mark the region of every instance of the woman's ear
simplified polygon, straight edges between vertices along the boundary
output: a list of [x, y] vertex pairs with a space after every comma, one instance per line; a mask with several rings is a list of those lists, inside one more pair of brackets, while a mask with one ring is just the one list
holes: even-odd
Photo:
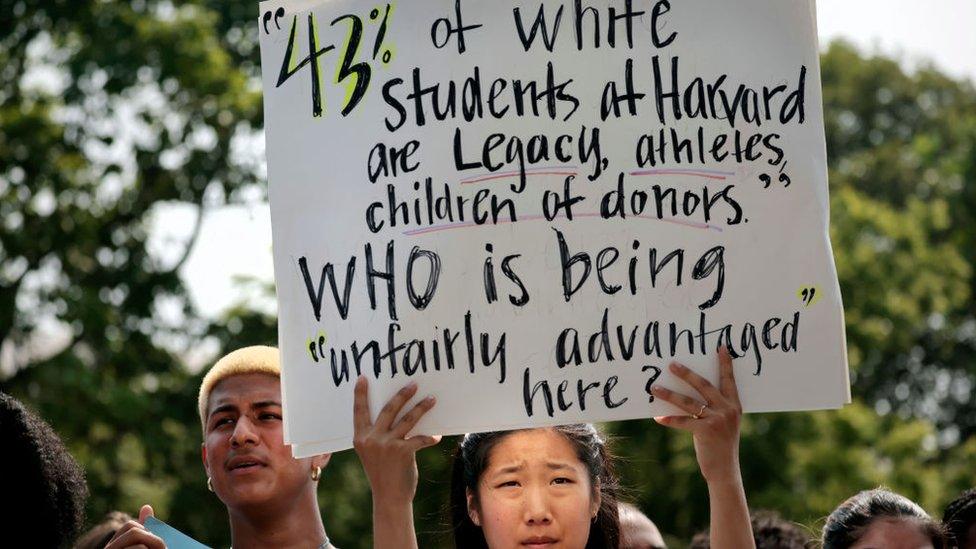
[[594, 482], [593, 487], [593, 494], [591, 498], [591, 507], [590, 512], [591, 518], [595, 519], [599, 512], [602, 502], [602, 485], [599, 477], [597, 477]]
[[475, 495], [470, 488], [466, 488], [466, 499], [468, 516], [473, 523], [481, 528], [481, 522]]

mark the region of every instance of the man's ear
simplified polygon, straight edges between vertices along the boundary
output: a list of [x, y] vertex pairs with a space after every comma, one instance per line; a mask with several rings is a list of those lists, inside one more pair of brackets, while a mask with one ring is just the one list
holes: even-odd
[[205, 443], [201, 443], [201, 457], [207, 476], [210, 477], [209, 465], [207, 459], [207, 449]]
[[591, 518], [596, 518], [599, 512], [602, 502], [602, 487], [600, 478], [597, 477], [593, 486], [593, 494], [591, 498], [591, 507], [590, 511]]
[[466, 503], [468, 515], [471, 521], [476, 525], [480, 527], [481, 525], [480, 515], [477, 508], [477, 504], [475, 496], [469, 488], [466, 488]]

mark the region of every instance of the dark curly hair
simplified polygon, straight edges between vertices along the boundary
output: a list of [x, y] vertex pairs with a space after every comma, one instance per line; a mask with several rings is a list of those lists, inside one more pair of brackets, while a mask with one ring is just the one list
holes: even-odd
[[[777, 512], [768, 510], [757, 510], [751, 514], [751, 520], [756, 549], [804, 549], [811, 546], [812, 542], [809, 535], [797, 524], [783, 519]], [[688, 549], [710, 549], [709, 531], [706, 530], [695, 535]]]
[[976, 539], [969, 539], [968, 534], [969, 528], [976, 523], [976, 487], [965, 491], [947, 505], [943, 514], [942, 522], [952, 540], [957, 547], [966, 547], [968, 543], [976, 543]]
[[857, 542], [875, 520], [885, 518], [904, 519], [914, 522], [918, 527], [920, 532], [927, 536], [935, 549], [946, 549], [948, 545], [942, 525], [934, 520], [917, 504], [903, 496], [885, 489], [880, 488], [860, 492], [837, 507], [828, 517], [823, 530], [822, 539], [823, 549], [846, 549]]
[[[585, 549], [617, 549], [619, 544], [618, 483], [606, 444], [594, 426], [589, 424], [575, 424], [546, 428], [562, 435], [572, 444], [577, 456], [587, 469], [592, 487], [599, 482], [601, 502], [595, 521], [591, 528]], [[473, 523], [468, 515], [466, 490], [471, 490], [477, 497], [479, 479], [487, 466], [491, 451], [503, 438], [521, 430], [467, 434], [463, 437], [454, 455], [450, 495], [450, 511], [456, 549], [488, 549], [487, 543], [481, 528]]]
[[17, 400], [0, 392], [0, 434], [8, 467], [5, 489], [10, 494], [17, 494], [18, 504], [9, 506], [3, 516], [7, 532], [30, 531], [34, 547], [67, 547], [78, 534], [83, 524], [85, 503], [89, 493], [83, 472], [52, 428]]

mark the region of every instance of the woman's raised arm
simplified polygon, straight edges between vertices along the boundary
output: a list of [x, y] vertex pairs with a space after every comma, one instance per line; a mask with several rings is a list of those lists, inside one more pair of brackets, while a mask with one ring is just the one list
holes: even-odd
[[436, 444], [440, 437], [418, 435], [406, 438], [408, 433], [434, 404], [436, 400], [431, 396], [423, 399], [397, 421], [396, 416], [417, 391], [416, 384], [410, 383], [394, 395], [381, 410], [375, 422], [371, 420], [366, 377], [359, 377], [355, 387], [354, 410], [354, 448], [365, 470], [372, 492], [374, 549], [413, 549], [417, 547], [412, 505], [418, 482], [416, 452], [421, 449]]
[[742, 410], [735, 381], [731, 356], [726, 348], [722, 347], [718, 354], [720, 366], [720, 386], [717, 388], [704, 378], [680, 364], [670, 364], [670, 371], [700, 393], [696, 399], [659, 387], [654, 388], [654, 395], [688, 413], [688, 416], [671, 416], [654, 418], [662, 425], [692, 432], [698, 464], [708, 486], [710, 505], [710, 546], [714, 549], [737, 549], [755, 546], [739, 462], [739, 439]]

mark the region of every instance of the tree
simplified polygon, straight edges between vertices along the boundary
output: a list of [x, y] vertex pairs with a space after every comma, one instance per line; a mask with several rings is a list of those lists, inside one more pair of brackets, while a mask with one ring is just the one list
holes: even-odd
[[892, 58], [863, 56], [849, 44], [834, 42], [822, 57], [825, 119], [832, 199], [832, 236], [845, 305], [851, 362], [854, 367], [854, 392], [884, 410], [933, 419], [950, 441], [976, 434], [976, 401], [970, 397], [976, 366], [971, 359], [976, 348], [976, 225], [976, 91], [969, 81], [954, 81], [930, 66], [908, 75]]
[[[112, 508], [132, 509], [147, 498], [158, 502], [164, 514], [173, 493], [194, 485], [202, 501], [204, 480], [201, 467], [189, 467], [199, 453], [191, 376], [178, 356], [198, 343], [208, 323], [197, 315], [178, 274], [209, 207], [234, 199], [241, 190], [258, 182], [252, 164], [235, 160], [234, 147], [260, 125], [260, 91], [252, 80], [254, 48], [246, 44], [242, 7], [220, 11], [202, 2], [35, 2], [0, 3], [0, 141], [0, 345], [8, 359], [2, 389], [25, 399], [54, 425], [86, 467], [92, 491], [91, 507], [97, 516]], [[149, 249], [149, 226], [154, 213], [165, 204], [187, 204], [197, 211], [197, 220], [182, 249], [163, 257]], [[52, 349], [51, 339], [63, 340]]]
[[[183, 204], [203, 215], [258, 184], [259, 166], [234, 152], [262, 126], [253, 4], [210, 1], [0, 2], [0, 252], [0, 340], [5, 368], [0, 388], [28, 402], [55, 427], [87, 470], [92, 491], [89, 518], [96, 519], [111, 509], [133, 510], [151, 500], [159, 515], [200, 540], [220, 546], [230, 541], [224, 508], [206, 491], [194, 398], [199, 379], [185, 364], [186, 351], [211, 340], [220, 353], [247, 344], [276, 343], [276, 318], [242, 305], [218, 319], [200, 318], [178, 274], [200, 228], [188, 228], [183, 248], [160, 256], [151, 245], [150, 221], [162, 204]], [[933, 512], [969, 482], [976, 459], [976, 402], [972, 398], [976, 328], [976, 93], [970, 83], [951, 80], [930, 67], [909, 75], [890, 59], [865, 56], [847, 44], [834, 43], [821, 58], [831, 180], [832, 236], [845, 303], [855, 394], [860, 402], [839, 412], [758, 415], [746, 419], [742, 445], [744, 475], [753, 505], [771, 507], [811, 524], [852, 491], [884, 482], [920, 501]], [[621, 473], [632, 494], [668, 534], [686, 540], [706, 523], [705, 486], [698, 475], [689, 438], [639, 421], [610, 424], [622, 460]], [[354, 454], [337, 454], [322, 481], [321, 498], [330, 535], [344, 547], [369, 547], [369, 491]], [[417, 516], [423, 546], [449, 546], [449, 527], [440, 511], [447, 499], [450, 439], [422, 454]]]

